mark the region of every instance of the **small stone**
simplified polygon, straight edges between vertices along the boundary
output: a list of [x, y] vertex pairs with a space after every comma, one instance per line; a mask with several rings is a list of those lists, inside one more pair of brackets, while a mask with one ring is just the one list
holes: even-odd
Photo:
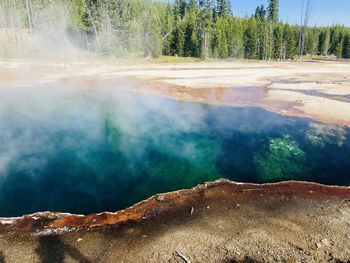
[[236, 204], [236, 207], [239, 208], [240, 206], [240, 204]]
[[208, 209], [211, 207], [209, 206], [205, 207]]
[[79, 238], [78, 237], [77, 242], [80, 242], [84, 240], [82, 238]]
[[330, 246], [330, 243], [328, 239], [324, 239], [321, 241], [324, 245], [329, 246]]
[[191, 207], [190, 214], [192, 216], [194, 211], [194, 207]]
[[157, 198], [158, 201], [164, 201], [165, 200], [165, 196], [163, 195], [159, 195]]
[[320, 243], [316, 243], [316, 247], [319, 248], [323, 247], [322, 246], [322, 244]]

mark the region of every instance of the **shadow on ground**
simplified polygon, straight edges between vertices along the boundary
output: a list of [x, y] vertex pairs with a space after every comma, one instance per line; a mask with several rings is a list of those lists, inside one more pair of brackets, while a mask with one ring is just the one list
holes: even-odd
[[250, 257], [247, 256], [242, 259], [238, 259], [234, 258], [224, 263], [261, 263], [261, 262], [254, 259]]
[[[66, 256], [69, 256], [75, 260], [80, 263], [88, 263], [92, 262], [87, 258], [77, 249], [62, 242], [59, 236], [42, 236], [39, 240], [39, 245], [36, 251], [40, 258], [40, 263], [63, 263]], [[3, 262], [0, 258], [0, 263]]]

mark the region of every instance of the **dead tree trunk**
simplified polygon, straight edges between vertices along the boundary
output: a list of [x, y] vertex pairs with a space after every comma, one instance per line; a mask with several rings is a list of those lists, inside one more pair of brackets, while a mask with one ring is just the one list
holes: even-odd
[[[17, 43], [22, 41], [22, 28], [17, 8], [16, 1], [14, 0], [11, 2], [13, 3], [13, 7], [14, 15], [16, 22], [16, 38], [18, 42]], [[19, 34], [19, 39], [18, 37]]]
[[30, 31], [32, 32], [33, 29], [32, 24], [32, 20], [29, 4], [29, 0], [26, 0], [26, 6], [28, 19], [28, 23]]
[[300, 53], [299, 52], [300, 57], [304, 55], [305, 49], [305, 41], [307, 36], [308, 30], [308, 26], [310, 18], [312, 8], [310, 0], [307, 0], [307, 2], [305, 12], [304, 11], [304, 3], [303, 5], [301, 19], [301, 28], [299, 43]]
[[264, 60], [267, 60], [267, 57], [268, 53], [267, 55], [268, 46], [268, 42], [269, 32], [268, 32], [269, 30], [267, 24], [264, 28], [265, 37], [264, 38]]
[[209, 51], [208, 42], [209, 34], [206, 30], [206, 32], [204, 32], [204, 43], [203, 41], [204, 45], [203, 49], [204, 51], [204, 58], [205, 60], [209, 58]]
[[270, 26], [269, 31], [270, 29], [269, 40], [269, 60], [273, 59], [272, 58], [272, 56], [274, 41], [273, 32], [274, 26], [274, 22], [270, 20]]
[[97, 52], [98, 50], [98, 52], [101, 51], [101, 44], [98, 33], [97, 28], [94, 21], [92, 16], [91, 13], [90, 9], [88, 7], [88, 10], [87, 10], [90, 21], [91, 21], [95, 36], [98, 48]]
[[11, 40], [10, 35], [8, 31], [8, 27], [6, 21], [5, 15], [3, 9], [3, 4], [1, 1], [0, 8], [0, 14], [2, 23], [2, 27], [3, 27], [6, 33], [7, 37], [9, 41]]

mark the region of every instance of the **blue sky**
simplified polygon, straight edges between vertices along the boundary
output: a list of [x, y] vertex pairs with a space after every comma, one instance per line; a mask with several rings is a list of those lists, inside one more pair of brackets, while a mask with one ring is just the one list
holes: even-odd
[[[312, 11], [310, 21], [310, 25], [331, 25], [337, 23], [343, 24], [350, 27], [350, 0], [311, 0], [312, 4]], [[300, 17], [301, 8], [303, 0], [280, 0], [280, 16], [282, 20], [291, 23], [299, 23]], [[248, 16], [252, 14], [257, 6], [263, 3], [266, 7], [269, 0], [231, 0], [232, 4], [232, 8], [235, 15], [240, 16]]]

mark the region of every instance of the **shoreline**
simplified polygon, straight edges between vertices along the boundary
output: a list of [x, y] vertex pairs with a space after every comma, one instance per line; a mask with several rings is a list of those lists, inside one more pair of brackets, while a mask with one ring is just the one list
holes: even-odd
[[152, 94], [187, 101], [217, 105], [221, 104], [229, 106], [251, 106], [264, 108], [280, 114], [290, 116], [307, 117], [330, 124], [344, 125], [350, 127], [350, 78], [348, 74], [350, 70], [350, 63], [332, 62], [258, 62], [254, 61], [244, 62], [193, 62], [166, 64], [150, 62], [121, 65], [121, 61], [113, 61], [99, 60], [96, 64], [89, 62], [60, 63], [56, 64], [44, 63], [37, 65], [38, 69], [29, 72], [24, 62], [17, 62], [16, 67], [10, 67], [0, 66], [0, 86], [9, 88], [37, 86], [63, 86], [67, 85], [74, 89], [87, 88], [100, 89], [104, 84], [114, 88], [116, 83], [130, 89], [148, 92]]
[[[181, 199], [183, 195], [185, 199], [189, 196], [197, 194], [211, 188], [232, 187], [232, 191], [236, 192], [263, 192], [269, 195], [280, 194], [284, 194], [319, 200], [346, 199], [350, 198], [350, 186], [326, 185], [314, 182], [300, 181], [284, 181], [273, 183], [264, 183], [260, 184], [254, 183], [241, 183], [222, 178], [217, 180], [201, 184], [189, 189], [181, 189], [170, 192], [156, 194], [129, 207], [114, 212], [106, 211], [84, 215], [82, 214], [74, 214], [62, 212], [43, 211], [17, 217], [0, 217], [0, 232], [8, 227], [6, 226], [23, 228], [23, 230], [28, 231], [28, 221], [32, 220], [36, 221], [39, 219], [48, 220], [45, 225], [39, 224], [40, 228], [47, 229], [47, 228], [58, 229], [63, 227], [78, 228], [92, 228], [110, 225], [117, 225], [127, 223], [131, 221], [139, 222], [154, 216], [154, 207], [157, 203], [168, 202], [172, 200]], [[34, 222], [30, 222], [30, 226], [35, 228]], [[34, 228], [29, 231], [37, 230]], [[183, 205], [182, 201], [178, 202]]]
[[[0, 219], [0, 250], [6, 259], [12, 262], [40, 262], [40, 255], [47, 253], [58, 255], [72, 252], [85, 262], [110, 262], [118, 258], [118, 262], [182, 262], [178, 255], [177, 251], [194, 262], [244, 262], [248, 259], [252, 262], [322, 262], [326, 257], [329, 262], [346, 262], [350, 257], [350, 253], [347, 248], [350, 230], [350, 225], [347, 220], [350, 212], [350, 187], [325, 186], [313, 183], [293, 182], [284, 182], [264, 185], [235, 183], [227, 180], [219, 180], [214, 182], [203, 184], [191, 189], [156, 195], [129, 208], [115, 213], [101, 213], [86, 216], [45, 212], [21, 217], [16, 219]], [[67, 257], [67, 262], [75, 262], [73, 258]]]

